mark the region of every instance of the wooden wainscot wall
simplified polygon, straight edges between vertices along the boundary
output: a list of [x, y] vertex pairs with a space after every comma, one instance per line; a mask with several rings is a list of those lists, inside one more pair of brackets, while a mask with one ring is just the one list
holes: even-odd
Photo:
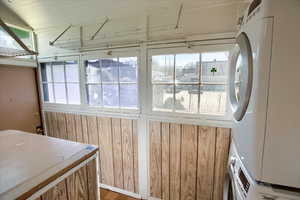
[[[201, 126], [183, 124], [165, 123], [154, 121], [149, 121], [149, 170], [150, 196], [156, 199], [171, 200], [223, 200], [223, 185], [225, 176], [230, 143], [230, 129], [226, 128], [207, 127]], [[100, 183], [122, 189], [130, 192], [139, 193], [138, 172], [138, 143], [137, 120], [101, 117], [69, 114], [49, 112], [45, 112], [47, 128], [49, 136], [57, 137], [90, 144], [99, 145], [100, 155]]]
[[230, 129], [224, 128], [205, 127], [193, 125], [189, 125], [157, 122], [152, 121], [150, 124], [150, 196], [160, 199], [167, 200], [223, 200], [223, 186], [225, 175], [229, 150], [230, 136]]
[[96, 162], [95, 158], [86, 165], [82, 167], [53, 187], [45, 193], [40, 197], [34, 200], [98, 200], [98, 194], [97, 181]]
[[48, 136], [66, 139], [83, 143], [87, 143], [99, 146], [100, 168], [100, 182], [106, 185], [116, 187], [130, 192], [139, 193], [138, 182], [138, 167], [137, 120], [101, 117], [72, 114], [49, 112], [45, 112], [45, 116]]

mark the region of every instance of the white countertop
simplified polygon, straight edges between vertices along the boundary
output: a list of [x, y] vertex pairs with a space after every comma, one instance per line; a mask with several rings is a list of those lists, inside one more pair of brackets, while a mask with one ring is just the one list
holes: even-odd
[[65, 140], [17, 131], [0, 131], [0, 200], [5, 199], [10, 199], [18, 197], [44, 181], [81, 158], [94, 151], [95, 151], [96, 147], [91, 145], [83, 144]]

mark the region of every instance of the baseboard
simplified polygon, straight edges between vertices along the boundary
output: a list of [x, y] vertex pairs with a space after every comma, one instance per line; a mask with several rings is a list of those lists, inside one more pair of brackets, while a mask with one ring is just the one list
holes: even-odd
[[143, 197], [139, 194], [138, 194], [124, 190], [123, 190], [119, 188], [114, 187], [103, 184], [100, 183], [100, 188], [101, 188], [113, 191], [114, 192], [115, 192], [129, 196], [135, 198], [140, 199]]

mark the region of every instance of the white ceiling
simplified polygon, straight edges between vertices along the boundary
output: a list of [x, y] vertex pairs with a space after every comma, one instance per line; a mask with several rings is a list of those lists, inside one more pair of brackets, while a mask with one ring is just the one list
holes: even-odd
[[[94, 47], [105, 46], [109, 44], [130, 43], [137, 41], [151, 41], [181, 39], [196, 35], [235, 32], [236, 28], [237, 19], [246, 6], [251, 0], [0, 0], [10, 8], [34, 29], [38, 36], [38, 43], [40, 55], [48, 56], [64, 53], [66, 49], [76, 49], [82, 40], [85, 48]], [[57, 41], [56, 46], [49, 46], [49, 41], [53, 41], [70, 23], [74, 26], [69, 30]], [[110, 19], [106, 26], [100, 31], [95, 40], [90, 40], [91, 36], [96, 32], [107, 16]], [[177, 22], [178, 12], [181, 4], [183, 4], [183, 8], [178, 30], [174, 28]], [[80, 26], [83, 26], [83, 35], [80, 39]]]
[[71, 24], [77, 25], [98, 23], [102, 21], [106, 16], [113, 20], [119, 20], [123, 18], [134, 17], [142, 18], [147, 15], [153, 15], [170, 13], [172, 15], [177, 13], [181, 3], [183, 3], [184, 9], [183, 14], [190, 12], [196, 9], [210, 8], [213, 7], [235, 5], [239, 3], [247, 2], [249, 0], [0, 0], [13, 10], [31, 26], [35, 29], [41, 29], [66, 25]]

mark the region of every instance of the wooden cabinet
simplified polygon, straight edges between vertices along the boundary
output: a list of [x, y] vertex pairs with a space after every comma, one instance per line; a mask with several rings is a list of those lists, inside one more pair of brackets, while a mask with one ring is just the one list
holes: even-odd
[[54, 138], [16, 131], [0, 131], [0, 200], [7, 200], [15, 199], [20, 200], [26, 199], [49, 200], [99, 200], [99, 193], [97, 177], [97, 154], [98, 148], [94, 146]]

